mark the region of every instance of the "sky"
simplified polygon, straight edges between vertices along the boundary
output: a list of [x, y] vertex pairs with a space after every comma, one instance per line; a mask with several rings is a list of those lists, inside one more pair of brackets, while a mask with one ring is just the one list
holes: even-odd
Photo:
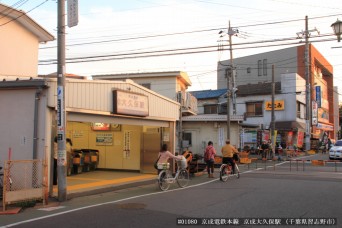
[[[342, 42], [338, 43], [331, 26], [338, 18], [342, 21], [342, 5], [339, 0], [328, 0], [322, 1], [312, 0], [159, 0], [79, 0], [79, 22], [77, 26], [66, 29], [66, 72], [86, 76], [101, 74], [171, 71], [182, 71], [187, 72], [192, 83], [189, 91], [216, 89], [217, 85], [217, 61], [230, 59], [227, 36], [220, 38], [219, 31], [226, 35], [229, 21], [232, 27], [240, 32], [232, 38], [234, 58], [295, 46], [302, 43], [305, 39], [297, 39], [297, 33], [301, 33], [305, 28], [305, 15], [309, 18], [310, 41], [334, 67], [334, 85], [339, 87], [339, 93], [342, 94]], [[57, 0], [0, 0], [2, 3], [24, 11], [40, 25], [57, 38]], [[40, 44], [38, 74], [49, 74], [57, 71], [57, 41]], [[221, 45], [225, 45], [223, 50], [217, 48]]]

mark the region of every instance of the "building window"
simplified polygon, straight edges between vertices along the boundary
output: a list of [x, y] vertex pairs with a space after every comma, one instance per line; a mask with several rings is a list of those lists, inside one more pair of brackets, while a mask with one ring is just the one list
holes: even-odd
[[296, 109], [297, 113], [297, 118], [304, 119], [305, 119], [305, 105], [297, 101], [297, 111]]
[[258, 60], [258, 76], [262, 76], [262, 61], [260, 60]]
[[251, 103], [246, 103], [246, 107], [247, 113], [245, 114], [249, 117], [258, 116], [262, 116], [263, 114], [263, 102], [249, 102]]
[[204, 114], [215, 114], [219, 113], [217, 111], [217, 105], [215, 104], [212, 104], [208, 105], [204, 105]]
[[263, 75], [266, 76], [267, 76], [267, 59], [263, 59]]
[[192, 144], [192, 136], [191, 132], [183, 132], [183, 141], [187, 141], [189, 146], [193, 145]]
[[247, 67], [247, 73], [251, 73], [251, 68], [249, 67]]

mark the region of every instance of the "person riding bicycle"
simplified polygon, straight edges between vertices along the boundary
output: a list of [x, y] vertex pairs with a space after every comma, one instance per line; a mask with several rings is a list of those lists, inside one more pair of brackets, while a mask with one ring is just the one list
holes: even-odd
[[230, 144], [230, 140], [228, 138], [226, 141], [226, 145], [224, 145], [221, 149], [222, 157], [223, 155], [222, 162], [223, 164], [227, 164], [230, 163], [232, 167], [233, 172], [235, 175], [235, 163], [233, 158], [234, 156], [234, 154], [239, 154], [238, 150], [233, 146]]
[[[163, 144], [161, 150], [158, 155], [159, 158], [157, 163], [159, 164], [163, 163], [167, 163], [170, 157], [171, 158], [178, 160], [181, 160], [183, 156], [180, 155], [176, 156], [172, 154], [172, 153], [168, 151], [168, 147], [167, 144]], [[162, 169], [158, 169], [158, 174], [159, 174]]]

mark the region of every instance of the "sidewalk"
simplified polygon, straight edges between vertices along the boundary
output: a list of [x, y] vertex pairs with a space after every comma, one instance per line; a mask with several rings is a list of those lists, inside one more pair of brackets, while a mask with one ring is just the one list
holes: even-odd
[[[99, 171], [86, 172], [76, 175], [71, 176], [67, 176], [67, 201], [68, 201], [74, 198], [94, 195], [126, 189], [143, 186], [154, 184], [156, 184], [157, 174], [144, 174], [136, 172], [112, 171]], [[35, 207], [54, 207], [60, 204], [58, 201], [58, 186], [53, 186], [53, 195], [49, 199], [46, 205], [43, 205], [43, 203], [38, 203]], [[0, 219], [2, 215], [7, 215], [16, 214], [20, 213], [22, 208], [15, 206], [15, 204], [6, 206], [6, 211], [3, 211], [2, 205], [2, 201], [0, 201]], [[190, 185], [195, 184], [203, 182], [209, 180], [213, 180], [207, 178], [207, 175], [201, 175], [204, 173], [201, 172], [194, 175], [190, 173]], [[160, 190], [156, 188], [156, 191], [160, 191]]]
[[[152, 184], [156, 184], [157, 174], [144, 174], [136, 172], [112, 171], [105, 171], [97, 170], [90, 172], [84, 172], [80, 174], [67, 177], [67, 201], [74, 198], [93, 195], [125, 189]], [[192, 185], [212, 180], [212, 178], [208, 178], [205, 170], [201, 172], [192, 174], [190, 177], [191, 179], [190, 184]], [[47, 205], [40, 205], [44, 207], [51, 207], [56, 205], [58, 194], [58, 186], [53, 186], [53, 194], [47, 203]], [[0, 216], [3, 214], [15, 214], [20, 213], [21, 208], [14, 207], [10, 205], [6, 207], [6, 211], [3, 213], [2, 207], [2, 203], [0, 200]], [[258, 168], [253, 166], [255, 163], [251, 164], [240, 164], [240, 173], [246, 170]], [[249, 158], [258, 158], [258, 164], [263, 165], [260, 155], [250, 155]], [[218, 179], [218, 168], [215, 168], [215, 179]], [[282, 156], [285, 160], [286, 156]], [[159, 191], [157, 187], [155, 191]]]

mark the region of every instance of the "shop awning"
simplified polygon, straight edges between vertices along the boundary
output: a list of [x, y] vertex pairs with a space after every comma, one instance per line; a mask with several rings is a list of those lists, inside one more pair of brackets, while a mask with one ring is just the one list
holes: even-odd
[[282, 121], [280, 122], [275, 122], [275, 126], [276, 130], [294, 131], [296, 131], [300, 130], [305, 131], [305, 123], [301, 123], [296, 121]]

